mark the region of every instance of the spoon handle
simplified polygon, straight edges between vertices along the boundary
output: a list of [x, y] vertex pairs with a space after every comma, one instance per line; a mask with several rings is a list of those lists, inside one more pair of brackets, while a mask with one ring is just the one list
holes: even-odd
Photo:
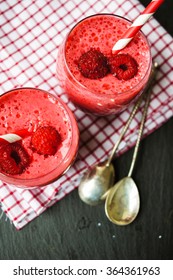
[[109, 166], [119, 146], [119, 145], [127, 130], [140, 105], [142, 101], [143, 97], [148, 90], [151, 85], [153, 81], [153, 79], [155, 75], [155, 71], [157, 67], [156, 64], [158, 63], [154, 63], [153, 68], [150, 75], [149, 80], [145, 88], [144, 89], [142, 94], [134, 106], [130, 115], [127, 121], [125, 126], [123, 128], [121, 132], [117, 142], [116, 142], [108, 159], [106, 165]]
[[149, 105], [151, 93], [151, 86], [153, 83], [154, 82], [158, 66], [158, 63], [156, 62], [154, 62], [151, 75], [150, 74], [150, 79], [148, 84], [146, 90], [148, 90], [148, 92], [146, 98], [145, 104], [142, 116], [141, 123], [139, 128], [138, 135], [135, 147], [131, 164], [128, 175], [128, 177], [131, 177], [134, 167], [137, 156], [138, 151], [140, 142], [142, 135], [144, 127], [144, 125], [146, 118], [147, 113]]

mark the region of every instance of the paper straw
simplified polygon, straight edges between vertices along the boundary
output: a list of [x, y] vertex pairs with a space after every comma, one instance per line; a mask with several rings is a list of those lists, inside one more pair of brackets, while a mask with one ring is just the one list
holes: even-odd
[[14, 133], [5, 134], [0, 136], [0, 143], [3, 144], [12, 143], [22, 140], [23, 138], [28, 136], [32, 134], [29, 132], [27, 131], [29, 130], [22, 129], [24, 130], [20, 130]]
[[165, 0], [152, 0], [142, 13], [139, 15], [133, 23], [127, 30], [123, 35], [121, 39], [116, 42], [112, 49], [112, 53], [115, 54], [116, 54], [125, 47], [126, 47], [129, 42], [133, 39], [136, 34], [141, 28], [149, 19], [156, 11], [159, 7], [164, 1]]

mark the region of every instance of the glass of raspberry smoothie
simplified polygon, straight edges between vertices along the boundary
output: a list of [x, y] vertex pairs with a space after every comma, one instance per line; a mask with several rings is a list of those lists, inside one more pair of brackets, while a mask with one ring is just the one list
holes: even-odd
[[10, 91], [0, 96], [0, 136], [15, 132], [17, 135], [17, 132], [22, 132], [22, 139], [14, 143], [3, 142], [3, 138], [0, 138], [0, 180], [14, 185], [18, 187], [28, 188], [44, 186], [58, 179], [72, 164], [76, 156], [78, 147], [79, 135], [76, 121], [71, 111], [62, 100], [42, 90], [31, 88], [18, 88]]
[[57, 60], [57, 75], [61, 86], [67, 94], [72, 102], [85, 111], [97, 115], [106, 115], [117, 114], [125, 109], [135, 100], [139, 97], [148, 80], [150, 74], [152, 61], [151, 57], [150, 48], [147, 39], [140, 30], [133, 40], [117, 55], [112, 55], [112, 49], [115, 43], [121, 38], [123, 34], [132, 23], [128, 20], [119, 16], [108, 14], [98, 14], [86, 18], [77, 23], [69, 33], [61, 45], [59, 49]]

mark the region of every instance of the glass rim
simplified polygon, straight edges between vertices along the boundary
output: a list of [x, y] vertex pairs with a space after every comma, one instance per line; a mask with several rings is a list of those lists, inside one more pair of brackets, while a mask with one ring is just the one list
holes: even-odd
[[[66, 113], [70, 122], [71, 130], [71, 139], [70, 146], [65, 156], [62, 160], [59, 165], [54, 168], [49, 172], [43, 175], [41, 175], [37, 177], [26, 179], [13, 177], [12, 175], [0, 172], [0, 178], [3, 182], [8, 183], [12, 185], [17, 185], [14, 187], [18, 187], [24, 189], [32, 189], [40, 187], [47, 187], [45, 186], [51, 183], [52, 183], [58, 179], [67, 172], [68, 169], [70, 168], [74, 161], [77, 155], [77, 153], [79, 142], [79, 131], [76, 120], [71, 110], [70, 109], [64, 102], [61, 98], [52, 94], [45, 90], [39, 88], [31, 87], [18, 87], [20, 88], [15, 88], [5, 92], [4, 93], [0, 95], [0, 103], [1, 101], [1, 97], [7, 94], [20, 90], [33, 90], [42, 92], [58, 100], [62, 106]], [[72, 145], [73, 147], [73, 142], [74, 140], [75, 146], [74, 153], [72, 157], [70, 156], [71, 150]], [[56, 172], [59, 167], [63, 162], [63, 171], [59, 172], [56, 176]], [[73, 129], [73, 126], [75, 126], [75, 129]], [[38, 181], [38, 183], [35, 182]]]
[[[92, 92], [93, 95], [97, 95], [98, 98], [98, 94], [92, 90], [87, 88], [87, 87], [78, 81], [72, 73], [68, 65], [66, 58], [66, 44], [68, 40], [68, 38], [71, 33], [76, 27], [87, 19], [99, 16], [110, 16], [120, 18], [132, 24], [132, 21], [122, 16], [114, 14], [108, 13], [100, 13], [96, 14], [93, 14], [86, 17], [77, 22], [71, 29], [66, 36], [64, 42], [63, 54], [64, 58], [65, 66], [67, 70], [70, 77], [74, 80], [77, 85], [86, 90], [90, 92]], [[147, 44], [149, 53], [149, 62], [148, 67], [144, 75], [140, 81], [134, 86], [131, 88], [125, 91], [121, 92], [117, 92], [117, 94], [122, 96], [123, 94], [123, 97], [129, 94], [129, 92], [133, 91], [137, 88], [138, 88], [140, 84], [144, 81], [149, 74], [151, 70], [152, 60], [151, 50], [149, 42], [146, 36], [143, 32], [142, 30], [137, 31], [140, 33]], [[112, 93], [107, 93], [107, 96], [113, 97], [116, 96]], [[102, 96], [102, 93], [99, 92], [99, 95]]]

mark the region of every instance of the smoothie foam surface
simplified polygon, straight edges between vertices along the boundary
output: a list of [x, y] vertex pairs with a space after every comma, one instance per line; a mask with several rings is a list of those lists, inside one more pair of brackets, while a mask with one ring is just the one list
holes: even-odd
[[148, 69], [150, 62], [150, 53], [148, 43], [140, 31], [124, 50], [122, 50], [122, 53], [127, 53], [131, 55], [137, 61], [138, 65], [138, 71], [137, 75], [133, 78], [127, 81], [119, 80], [111, 74], [105, 76], [104, 78], [96, 80], [87, 79], [81, 75], [76, 62], [82, 54], [93, 48], [100, 50], [105, 56], [110, 57], [112, 48], [116, 41], [118, 41], [130, 25], [130, 23], [122, 18], [109, 15], [103, 17], [102, 14], [94, 17], [89, 17], [83, 21], [80, 22], [77, 27], [73, 28], [68, 37], [66, 44], [66, 56], [67, 64], [71, 72], [77, 81], [92, 91], [101, 94], [111, 94], [116, 95], [125, 92], [134, 87], [144, 78]]

